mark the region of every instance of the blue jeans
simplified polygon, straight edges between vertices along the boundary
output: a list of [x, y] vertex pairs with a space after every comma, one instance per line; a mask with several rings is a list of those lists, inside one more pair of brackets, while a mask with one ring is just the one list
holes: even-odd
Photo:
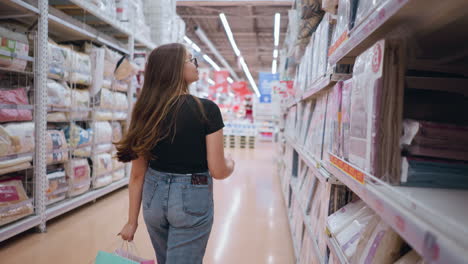
[[201, 264], [203, 260], [213, 223], [213, 182], [212, 178], [208, 172], [202, 174], [208, 178], [208, 184], [200, 185], [192, 185], [192, 175], [178, 174], [161, 172], [148, 168], [145, 177], [142, 200], [143, 205], [143, 215], [157, 258], [158, 264]]

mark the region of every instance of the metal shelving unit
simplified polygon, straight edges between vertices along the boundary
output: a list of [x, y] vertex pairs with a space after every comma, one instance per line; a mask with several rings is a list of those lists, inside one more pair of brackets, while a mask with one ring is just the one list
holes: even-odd
[[[83, 16], [71, 16], [49, 4], [59, 2], [54, 0], [5, 0], [0, 3], [1, 12], [18, 21], [27, 24], [31, 24], [36, 21], [38, 26], [35, 38], [34, 56], [21, 56], [0, 50], [0, 55], [4, 55], [23, 59], [33, 64], [32, 70], [20, 71], [0, 68], [0, 72], [24, 75], [34, 79], [34, 104], [28, 105], [0, 105], [0, 108], [34, 110], [35, 136], [35, 142], [46, 142], [47, 124], [53, 124], [68, 123], [72, 121], [94, 121], [93, 117], [61, 122], [47, 122], [47, 112], [90, 112], [96, 109], [92, 107], [75, 108], [47, 107], [47, 101], [48, 41], [49, 35], [58, 41], [87, 41], [100, 45], [104, 45], [121, 53], [126, 54], [133, 58], [133, 53], [135, 46], [147, 49], [154, 49], [156, 45], [145, 39], [135, 35], [132, 26], [127, 28], [117, 20], [108, 18], [87, 2], [78, 0], [60, 1], [81, 10]], [[43, 233], [46, 229], [47, 221], [82, 205], [88, 203], [127, 185], [129, 180], [127, 177], [104, 187], [97, 189], [92, 189], [82, 195], [65, 200], [47, 208], [46, 188], [48, 188], [46, 168], [49, 165], [56, 165], [66, 163], [62, 162], [46, 164], [47, 153], [45, 144], [36, 143], [34, 153], [27, 153], [11, 155], [1, 157], [0, 161], [24, 157], [32, 157], [34, 165], [25, 169], [33, 169], [34, 203], [34, 214], [0, 227], [0, 242], [10, 238], [29, 229], [36, 227]], [[117, 121], [129, 121], [132, 101], [130, 97], [134, 90], [131, 84], [127, 93], [129, 100], [129, 110], [125, 119], [121, 118]], [[94, 144], [73, 148], [71, 147], [65, 150], [55, 150], [51, 152], [67, 152], [71, 153], [75, 150], [90, 147], [94, 149]], [[127, 166], [105, 173], [110, 174], [123, 169], [128, 177], [131, 167]], [[106, 24], [108, 28], [95, 27], [95, 21]], [[126, 111], [114, 111], [121, 113]], [[128, 22], [132, 25], [133, 21]]]
[[[461, 190], [392, 186], [363, 171], [334, 155], [330, 154], [330, 160], [317, 161], [312, 158], [305, 149], [294, 141], [291, 136], [285, 136], [285, 142], [295, 150], [308, 167], [314, 169], [314, 175], [326, 175], [334, 181], [327, 181], [333, 184], [344, 184], [357, 195], [403, 238], [426, 261], [432, 263], [465, 263], [468, 258], [468, 230], [467, 225], [468, 211], [463, 209], [468, 199], [468, 191]], [[466, 39], [466, 34], [455, 35], [457, 25], [466, 26], [468, 2], [464, 0], [439, 1], [435, 0], [385, 0], [366, 18], [349, 32], [345, 34], [345, 38], [340, 38], [341, 43], [333, 43], [328, 57], [330, 65], [345, 64], [352, 64], [357, 56], [372, 46], [375, 42], [396, 31], [401, 34], [409, 33], [408, 28], [412, 30], [410, 39], [423, 42], [425, 46], [420, 50], [422, 55], [408, 62], [411, 69], [457, 73], [464, 72], [466, 77], [466, 65], [464, 71], [460, 63], [451, 68], [446, 65], [442, 67], [436, 63], [459, 62], [466, 57], [466, 52], [457, 56], [431, 59], [430, 43], [437, 43], [433, 49], [454, 49], [460, 47], [460, 39]], [[329, 74], [312, 83], [304, 93], [298, 94], [285, 105], [287, 109], [312, 98], [329, 88], [337, 81], [352, 77], [347, 75], [333, 77]], [[329, 235], [327, 245], [341, 263], [349, 263], [335, 238]], [[406, 77], [406, 81], [417, 81], [417, 77]], [[436, 39], [443, 32], [451, 32], [442, 36], [443, 39]], [[452, 85], [457, 91], [463, 88]], [[441, 85], [441, 79], [433, 78]], [[445, 56], [442, 51], [438, 56]], [[436, 62], [434, 67], [429, 65]]]

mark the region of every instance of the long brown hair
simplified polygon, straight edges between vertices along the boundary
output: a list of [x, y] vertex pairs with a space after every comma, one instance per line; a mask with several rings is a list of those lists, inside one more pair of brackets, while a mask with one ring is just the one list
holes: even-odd
[[175, 117], [168, 121], [166, 118], [170, 112], [177, 111], [178, 99], [184, 94], [188, 94], [188, 85], [184, 78], [184, 67], [187, 55], [187, 51], [184, 45], [176, 43], [161, 46], [153, 50], [149, 56], [145, 71], [145, 77], [143, 87], [133, 110], [131, 122], [128, 131], [124, 136], [121, 141], [116, 143], [118, 161], [129, 162], [142, 156], [148, 159], [154, 158], [151, 152], [155, 145], [168, 136], [175, 126]]

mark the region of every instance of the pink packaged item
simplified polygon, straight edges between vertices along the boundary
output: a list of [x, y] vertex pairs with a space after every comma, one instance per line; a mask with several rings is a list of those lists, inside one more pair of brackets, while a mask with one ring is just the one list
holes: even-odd
[[[25, 88], [15, 88], [17, 89], [6, 90], [0, 89], [0, 104], [17, 105], [29, 105], [27, 93]], [[0, 111], [0, 122], [26, 121], [32, 120], [32, 110], [22, 109], [14, 109], [2, 108]]]
[[123, 247], [119, 249], [115, 250], [115, 254], [121, 257], [137, 262], [141, 264], [155, 264], [155, 262], [156, 261], [143, 258], [135, 255], [139, 253], [132, 253], [137, 251], [135, 246], [132, 241], [131, 243], [127, 244], [131, 246], [127, 246], [127, 250], [123, 249]]

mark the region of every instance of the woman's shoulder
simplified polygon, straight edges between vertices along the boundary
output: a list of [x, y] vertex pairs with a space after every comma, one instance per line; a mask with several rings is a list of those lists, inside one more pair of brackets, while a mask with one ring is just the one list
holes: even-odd
[[217, 107], [217, 104], [211, 100], [191, 95], [192, 98], [196, 100], [199, 100], [205, 108], [208, 108]]

